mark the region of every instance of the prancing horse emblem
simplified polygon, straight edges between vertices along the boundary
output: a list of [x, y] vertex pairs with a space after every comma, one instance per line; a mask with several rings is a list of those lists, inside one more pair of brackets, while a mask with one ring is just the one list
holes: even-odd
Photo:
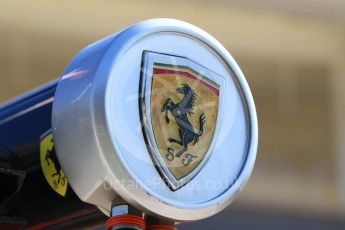
[[206, 163], [212, 153], [213, 141], [216, 132], [216, 128], [218, 120], [219, 98], [224, 80], [221, 76], [186, 58], [176, 56], [145, 51], [143, 55], [143, 63], [141, 76], [140, 99], [140, 104], [141, 120], [143, 127], [143, 132], [147, 147], [152, 160], [158, 171], [171, 190], [175, 191], [193, 179]]
[[[169, 142], [174, 142], [184, 147], [180, 151], [176, 153], [175, 157], [181, 157], [182, 154], [188, 150], [188, 145], [193, 141], [194, 146], [199, 140], [199, 138], [203, 135], [205, 120], [205, 116], [203, 112], [199, 118], [199, 132], [195, 132], [193, 126], [189, 120], [187, 115], [192, 115], [195, 104], [197, 99], [197, 95], [193, 89], [186, 83], [181, 87], [176, 89], [176, 92], [182, 94], [183, 96], [182, 100], [175, 104], [172, 99], [168, 98], [164, 105], [163, 104], [162, 112], [165, 112], [165, 120], [169, 125], [170, 120], [168, 115], [168, 111], [170, 111], [175, 119], [176, 122], [179, 128], [179, 132], [180, 140], [170, 137], [168, 139]], [[172, 153], [175, 151], [171, 148], [167, 148], [170, 153]]]

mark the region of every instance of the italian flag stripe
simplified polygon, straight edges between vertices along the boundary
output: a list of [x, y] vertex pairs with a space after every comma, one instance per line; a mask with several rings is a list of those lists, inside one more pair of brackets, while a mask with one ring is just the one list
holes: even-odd
[[[206, 79], [200, 75], [199, 74], [196, 76], [188, 71], [181, 70], [177, 69], [170, 69], [154, 67], [153, 70], [153, 74], [156, 75], [166, 75], [171, 74], [183, 76], [191, 79], [195, 81], [205, 87], [213, 93], [218, 96], [219, 96], [219, 86], [215, 83]], [[201, 77], [196, 77], [199, 76]]]

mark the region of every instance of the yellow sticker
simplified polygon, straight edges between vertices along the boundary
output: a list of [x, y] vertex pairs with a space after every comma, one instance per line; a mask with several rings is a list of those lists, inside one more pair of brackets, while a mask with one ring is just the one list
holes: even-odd
[[68, 182], [63, 171], [60, 166], [57, 157], [54, 146], [52, 132], [50, 131], [41, 137], [40, 148], [40, 157], [41, 167], [44, 175], [48, 183], [51, 187], [56, 192], [62, 196], [65, 196], [66, 194]]

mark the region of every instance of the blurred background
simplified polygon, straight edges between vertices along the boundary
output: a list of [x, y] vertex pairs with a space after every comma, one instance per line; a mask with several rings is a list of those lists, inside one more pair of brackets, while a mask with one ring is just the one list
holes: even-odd
[[257, 107], [259, 122], [259, 148], [256, 166], [248, 184], [233, 204], [219, 215], [200, 222], [181, 225], [180, 229], [276, 229], [345, 229], [345, 29], [345, 0], [272, 0], [250, 1], [220, 0], [160, 1], [156, 0], [110, 1], [101, 0], [97, 1], [65, 0], [56, 1], [36, 0], [29, 1], [9, 0], [0, 0], [0, 99], [1, 103], [58, 77], [71, 58], [82, 48], [93, 42], [132, 24], [148, 18], [165, 17], [180, 19], [197, 25], [216, 37], [230, 52], [241, 67], [250, 85]]

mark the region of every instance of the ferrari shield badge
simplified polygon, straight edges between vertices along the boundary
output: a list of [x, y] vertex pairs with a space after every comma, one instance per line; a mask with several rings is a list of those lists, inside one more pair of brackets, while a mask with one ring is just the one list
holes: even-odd
[[162, 177], [172, 190], [176, 190], [183, 186], [196, 176], [206, 163], [209, 156], [212, 152], [212, 144], [215, 137], [218, 119], [218, 112], [220, 108], [220, 96], [222, 88], [223, 78], [210, 70], [186, 58], [176, 56], [145, 51], [143, 55], [143, 62], [141, 80], [141, 97], [140, 104], [143, 127], [143, 131], [148, 149], [152, 159], [157, 169]]
[[49, 131], [42, 135], [40, 145], [40, 157], [41, 167], [44, 175], [48, 183], [53, 190], [62, 196], [65, 196], [67, 191], [68, 183], [63, 171], [61, 168], [57, 158], [53, 141], [53, 135], [50, 129]]

